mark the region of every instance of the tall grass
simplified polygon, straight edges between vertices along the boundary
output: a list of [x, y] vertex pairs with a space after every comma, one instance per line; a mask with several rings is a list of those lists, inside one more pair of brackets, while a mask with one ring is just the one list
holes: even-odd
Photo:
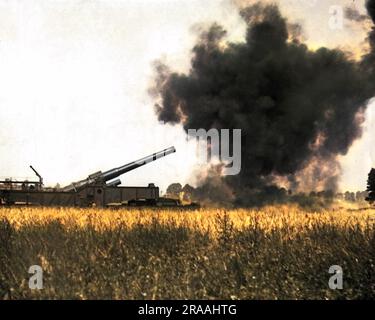
[[[370, 210], [359, 211], [329, 210], [318, 212], [309, 212], [293, 206], [272, 206], [254, 210], [239, 209], [235, 210], [205, 209], [193, 211], [150, 209], [139, 209], [125, 210], [26, 208], [0, 208], [0, 297], [14, 299], [221, 299], [373, 299], [375, 295], [375, 238], [373, 214]], [[44, 286], [43, 290], [31, 290], [28, 286], [28, 267], [36, 264], [42, 266]], [[331, 265], [339, 265], [343, 268], [344, 290], [331, 290], [328, 285], [329, 276], [328, 270]]]

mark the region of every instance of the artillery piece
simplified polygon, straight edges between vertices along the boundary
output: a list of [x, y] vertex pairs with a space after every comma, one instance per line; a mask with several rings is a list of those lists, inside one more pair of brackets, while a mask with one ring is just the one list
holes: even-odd
[[0, 182], [0, 204], [5, 205], [26, 205], [88, 207], [94, 206], [103, 207], [124, 205], [135, 206], [141, 205], [156, 206], [166, 206], [164, 205], [176, 206], [181, 205], [178, 200], [159, 197], [159, 188], [152, 183], [145, 187], [124, 186], [118, 186], [122, 183], [118, 177], [125, 173], [136, 169], [148, 163], [176, 152], [174, 146], [124, 165], [104, 172], [100, 171], [90, 175], [85, 179], [70, 184], [61, 188], [45, 188], [43, 184], [43, 179], [39, 173], [31, 166], [30, 167], [40, 180], [36, 181], [17, 181], [9, 179]]

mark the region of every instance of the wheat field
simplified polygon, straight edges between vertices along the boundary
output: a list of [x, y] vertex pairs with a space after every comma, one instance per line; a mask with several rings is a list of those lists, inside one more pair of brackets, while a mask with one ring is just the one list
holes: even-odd
[[[201, 209], [193, 211], [170, 209], [121, 209], [13, 208], [0, 208], [0, 298], [7, 299], [373, 299], [375, 295], [375, 255], [374, 210], [328, 209], [314, 212], [291, 205], [283, 205], [251, 209]], [[27, 271], [31, 265], [40, 265], [43, 270], [43, 290], [31, 290], [28, 285], [30, 275]], [[343, 270], [343, 290], [331, 290], [328, 283], [330, 276], [328, 270], [331, 265], [340, 265]]]

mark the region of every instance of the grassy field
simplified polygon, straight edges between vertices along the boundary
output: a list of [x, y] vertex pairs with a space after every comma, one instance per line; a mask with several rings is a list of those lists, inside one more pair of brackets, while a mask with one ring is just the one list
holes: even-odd
[[[202, 209], [194, 211], [139, 209], [126, 210], [26, 208], [0, 208], [0, 298], [13, 299], [218, 299], [375, 299], [375, 213], [373, 209], [354, 211], [342, 209], [311, 212], [292, 206], [269, 206], [261, 209], [245, 210]], [[329, 275], [328, 270], [331, 265], [339, 265], [343, 268], [344, 290], [331, 290], [328, 286]], [[30, 266], [36, 264], [43, 268], [43, 290], [31, 290], [28, 286]]]

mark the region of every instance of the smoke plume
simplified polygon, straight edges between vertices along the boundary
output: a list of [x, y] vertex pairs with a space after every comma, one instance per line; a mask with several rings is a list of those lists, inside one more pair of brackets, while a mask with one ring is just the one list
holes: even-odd
[[374, 83], [375, 77], [375, 22], [375, 0], [367, 0], [366, 3], [366, 8], [369, 15], [374, 25], [373, 25], [371, 30], [368, 35], [367, 39], [370, 47], [369, 52], [363, 57], [362, 66], [365, 71], [365, 72], [369, 73], [371, 78], [370, 82]]
[[361, 14], [357, 9], [348, 6], [348, 7], [345, 8], [345, 17], [349, 20], [357, 22], [363, 22], [369, 20], [370, 18], [369, 16], [365, 14]]
[[[369, 34], [371, 50], [360, 63], [352, 60], [343, 51], [324, 48], [310, 50], [300, 39], [301, 28], [288, 22], [276, 5], [263, 5], [259, 3], [239, 11], [247, 26], [246, 40], [241, 43], [231, 43], [225, 40], [226, 32], [220, 25], [215, 24], [201, 34], [198, 43], [194, 46], [190, 72], [186, 74], [174, 73], [162, 64], [158, 64], [155, 90], [160, 94], [160, 103], [155, 106], [159, 120], [171, 123], [182, 123], [185, 129], [238, 128], [242, 130], [242, 169], [240, 175], [221, 178], [221, 182], [225, 188], [230, 187], [238, 204], [252, 204], [255, 198], [278, 196], [286, 191], [275, 187], [283, 179], [285, 188], [299, 190], [334, 189], [340, 170], [336, 157], [347, 153], [353, 141], [361, 136], [362, 114], [367, 101], [374, 94], [369, 81], [375, 55], [375, 28]], [[375, 0], [366, 2], [370, 17], [375, 23]], [[201, 190], [210, 183], [210, 178], [202, 182]]]

